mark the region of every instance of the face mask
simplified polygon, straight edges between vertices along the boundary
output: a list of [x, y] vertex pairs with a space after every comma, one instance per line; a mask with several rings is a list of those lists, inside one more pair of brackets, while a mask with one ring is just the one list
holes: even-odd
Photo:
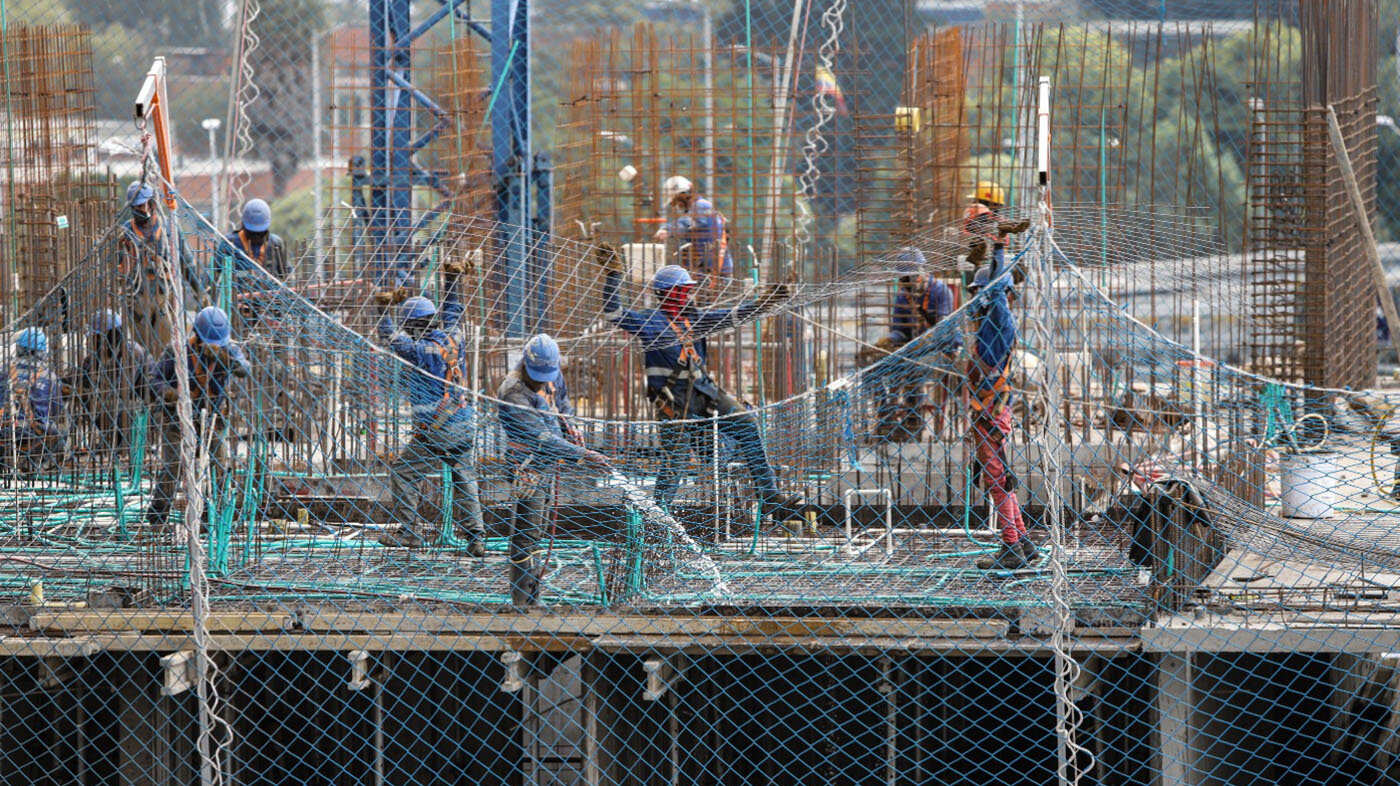
[[143, 211], [142, 207], [133, 207], [133, 219], [137, 225], [142, 226], [149, 224], [153, 216], [148, 207]]

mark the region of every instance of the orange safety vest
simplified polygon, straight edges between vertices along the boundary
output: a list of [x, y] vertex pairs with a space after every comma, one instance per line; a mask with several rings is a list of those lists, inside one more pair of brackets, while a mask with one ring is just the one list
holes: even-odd
[[992, 237], [995, 229], [996, 214], [992, 209], [979, 202], [975, 202], [966, 209], [964, 216], [963, 225], [964, 231], [973, 236]]
[[240, 228], [238, 235], [242, 249], [246, 255], [260, 266], [264, 266], [267, 249], [270, 244], [270, 235], [265, 238], [259, 249], [258, 253], [255, 256], [252, 251], [252, 246], [247, 236], [246, 230]]
[[123, 233], [122, 240], [125, 253], [118, 265], [118, 272], [128, 278], [136, 275], [138, 266], [148, 280], [154, 281], [158, 278], [159, 270], [158, 265], [151, 264], [152, 255], [161, 253], [164, 234], [163, 224], [158, 223], [153, 231], [148, 235], [140, 230], [133, 220], [126, 225], [127, 232]]
[[458, 390], [464, 377], [460, 366], [461, 350], [454, 338], [447, 336], [447, 346], [438, 347], [437, 352], [442, 358], [445, 364], [443, 391], [432, 427], [440, 428], [455, 409], [466, 405], [466, 394]]
[[994, 417], [999, 415], [1009, 402], [1012, 391], [1006, 366], [998, 370], [989, 387], [984, 385], [989, 376], [989, 370], [974, 355], [973, 362], [969, 370], [968, 380], [973, 390], [969, 405], [974, 412], [984, 412]]

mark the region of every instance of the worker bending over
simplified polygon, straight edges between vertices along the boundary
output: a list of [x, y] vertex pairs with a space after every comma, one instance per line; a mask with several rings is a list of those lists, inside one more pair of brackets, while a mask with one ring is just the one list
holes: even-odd
[[[927, 273], [915, 272], [900, 277], [887, 335], [876, 342], [878, 348], [887, 352], [894, 352], [937, 324], [954, 310], [954, 299], [951, 287]], [[925, 402], [924, 389], [925, 376], [917, 363], [907, 361], [894, 363], [881, 378], [883, 383], [877, 414], [876, 436], [897, 441], [917, 440], [924, 428], [922, 409]], [[902, 250], [896, 260], [923, 268], [927, 265], [924, 255], [916, 247]], [[949, 349], [956, 349], [956, 343], [951, 343]]]
[[561, 359], [558, 344], [549, 335], [539, 334], [525, 343], [520, 363], [507, 376], [498, 390], [498, 411], [507, 442], [507, 480], [510, 484], [513, 512], [509, 551], [511, 600], [515, 606], [538, 604], [540, 577], [537, 551], [546, 512], [552, 503], [552, 489], [561, 463], [587, 462], [601, 469], [607, 466], [605, 456], [584, 447], [581, 438], [569, 422], [573, 411], [560, 369]]
[[472, 456], [474, 409], [465, 385], [467, 325], [460, 293], [460, 279], [466, 271], [460, 262], [445, 265], [447, 284], [441, 312], [427, 297], [415, 296], [401, 304], [401, 323], [389, 340], [389, 349], [413, 367], [406, 380], [412, 411], [413, 432], [390, 469], [395, 519], [402, 525], [398, 531], [386, 533], [384, 544], [420, 548], [436, 529], [435, 521], [417, 522], [417, 505], [408, 502], [416, 497], [410, 492], [423, 477], [436, 475], [445, 464], [451, 470], [454, 529], [465, 535], [470, 556], [485, 557], [484, 524], [477, 477]]
[[105, 453], [113, 462], [128, 447], [133, 415], [143, 406], [148, 394], [149, 375], [152, 369], [152, 358], [145, 348], [126, 336], [121, 316], [114, 310], [104, 309], [92, 317], [87, 331], [88, 349], [72, 382], [80, 404], [94, 430], [93, 449]]
[[[622, 262], [614, 249], [601, 245], [595, 254], [605, 271], [603, 298], [605, 317], [638, 340], [644, 354], [647, 395], [660, 421], [689, 421], [702, 418], [717, 418], [718, 431], [735, 442], [765, 512], [782, 521], [801, 516], [807, 506], [804, 498], [781, 493], [761, 436], [757, 418], [716, 384], [706, 371], [707, 335], [731, 327], [762, 309], [784, 303], [790, 296], [784, 284], [767, 284], [756, 299], [732, 309], [716, 308], [700, 310], [688, 303], [696, 282], [685, 268], [670, 264], [657, 271], [650, 284], [659, 309], [624, 310], [621, 301]], [[679, 488], [679, 467], [690, 449], [707, 461], [715, 460], [712, 429], [716, 424], [684, 422], [661, 431], [662, 448], [673, 453], [659, 470], [655, 495], [659, 505], [668, 506]]]
[[[154, 366], [151, 376], [152, 392], [159, 404], [161, 446], [160, 465], [146, 519], [154, 531], [162, 531], [166, 526], [175, 495], [181, 459], [181, 432], [176, 406], [179, 399], [177, 362], [185, 362], [187, 369], [195, 428], [220, 428], [220, 412], [231, 377], [246, 378], [251, 370], [251, 365], [238, 345], [232, 341], [230, 324], [227, 314], [215, 305], [199, 311], [194, 321], [194, 330], [185, 347], [168, 346]], [[215, 441], [215, 455], [221, 455], [220, 443]]]
[[29, 327], [20, 332], [14, 343], [14, 356], [0, 371], [0, 402], [4, 409], [4, 422], [0, 434], [0, 463], [20, 472], [33, 472], [51, 468], [61, 462], [66, 448], [66, 433], [60, 422], [63, 412], [62, 383], [54, 372], [49, 359], [47, 335], [40, 327]]
[[1000, 525], [1002, 545], [995, 555], [979, 559], [978, 566], [983, 569], [1013, 570], [1029, 566], [1038, 557], [1038, 550], [1028, 536], [1015, 490], [1016, 481], [1004, 446], [1012, 428], [1011, 392], [1009, 368], [1017, 338], [1017, 326], [1010, 310], [1010, 298], [1015, 294], [1005, 264], [1004, 233], [999, 232], [993, 247], [991, 265], [978, 270], [969, 290], [981, 298], [972, 311], [974, 337], [968, 369], [969, 402], [971, 421], [967, 436], [968, 450], [974, 457], [975, 476], [986, 489]]
[[711, 200], [695, 196], [693, 184], [684, 176], [672, 176], [665, 181], [663, 188], [667, 204], [679, 210], [679, 215], [656, 232], [655, 237], [660, 242], [675, 242], [680, 251], [680, 265], [713, 276], [731, 276], [733, 272], [733, 259], [728, 246], [727, 219], [714, 206]]

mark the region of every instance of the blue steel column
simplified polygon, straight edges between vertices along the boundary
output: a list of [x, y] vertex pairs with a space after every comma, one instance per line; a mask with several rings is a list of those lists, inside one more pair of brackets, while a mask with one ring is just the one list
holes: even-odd
[[410, 0], [370, 0], [371, 90], [372, 94], [371, 131], [369, 253], [373, 275], [380, 286], [392, 286], [404, 283], [412, 255], [408, 244], [412, 223], [412, 152], [410, 145], [413, 121], [409, 94], [391, 79], [391, 72], [406, 81], [411, 79]]
[[532, 332], [553, 332], [550, 318], [550, 287], [552, 256], [549, 242], [552, 219], [552, 200], [553, 178], [552, 163], [548, 153], [538, 153], [534, 157], [531, 180], [535, 197], [535, 212], [532, 224], [532, 235], [530, 243], [531, 284], [534, 295], [531, 316]]
[[533, 230], [529, 222], [529, 172], [532, 159], [530, 145], [530, 88], [528, 0], [492, 0], [491, 44], [492, 74], [501, 86], [492, 115], [493, 173], [497, 197], [497, 220], [503, 225], [498, 232], [497, 249], [502, 261], [504, 281], [503, 303], [506, 336], [523, 337], [526, 330], [526, 293], [531, 282], [527, 281], [530, 238]]

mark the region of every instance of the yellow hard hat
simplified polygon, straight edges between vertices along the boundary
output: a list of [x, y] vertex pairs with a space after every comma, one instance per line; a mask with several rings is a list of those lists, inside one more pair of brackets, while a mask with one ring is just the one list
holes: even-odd
[[991, 181], [979, 181], [976, 186], [975, 194], [973, 196], [976, 200], [986, 202], [1000, 206], [1006, 204], [1005, 192], [1000, 185]]

